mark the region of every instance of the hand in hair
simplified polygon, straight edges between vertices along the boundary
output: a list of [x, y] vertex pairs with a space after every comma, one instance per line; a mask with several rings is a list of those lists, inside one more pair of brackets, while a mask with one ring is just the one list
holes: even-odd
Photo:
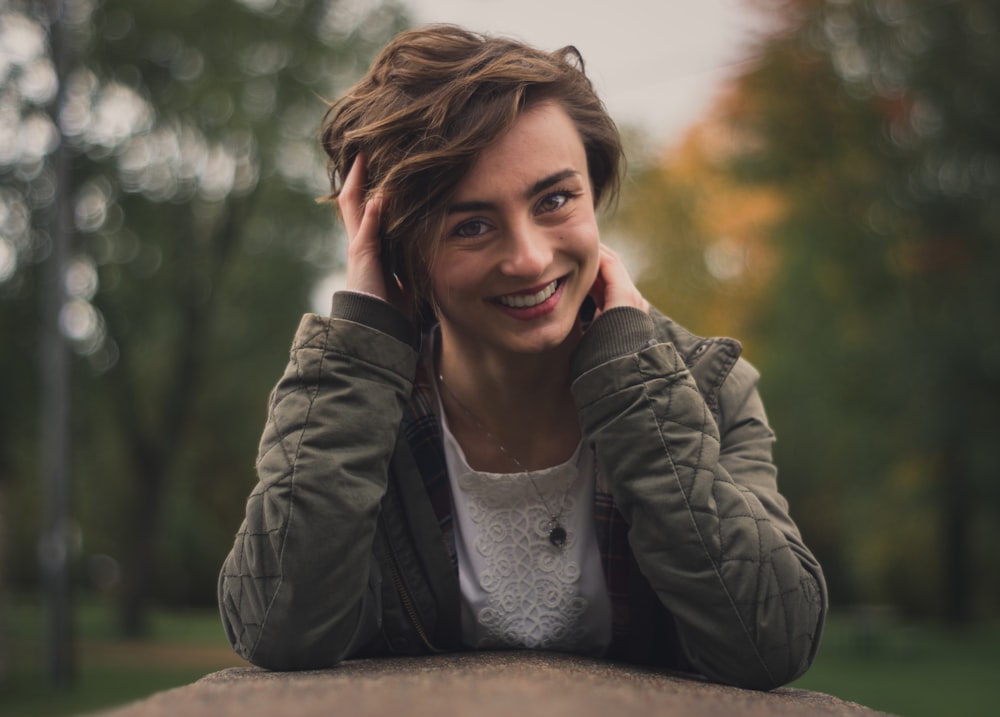
[[600, 247], [600, 253], [598, 275], [588, 295], [595, 301], [597, 311], [594, 318], [604, 311], [614, 307], [627, 306], [637, 308], [645, 312], [649, 312], [649, 302], [645, 300], [633, 282], [620, 256], [614, 251], [602, 243]]
[[367, 177], [366, 156], [360, 152], [346, 177], [337, 201], [347, 234], [347, 289], [372, 295], [394, 305], [398, 309], [409, 315], [409, 309], [406, 305], [395, 277], [387, 274], [380, 256], [380, 232], [382, 197], [377, 193], [366, 199], [365, 188]]

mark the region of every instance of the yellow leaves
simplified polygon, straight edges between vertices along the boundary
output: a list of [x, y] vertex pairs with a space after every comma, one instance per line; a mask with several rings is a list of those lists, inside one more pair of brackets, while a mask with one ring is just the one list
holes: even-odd
[[654, 164], [640, 171], [629, 183], [618, 216], [612, 225], [614, 232], [647, 259], [643, 273], [635, 278], [646, 297], [663, 311], [701, 333], [747, 336], [764, 288], [774, 271], [775, 256], [768, 238], [771, 226], [786, 212], [786, 203], [776, 191], [760, 186], [750, 187], [735, 180], [730, 164], [752, 138], [728, 123], [722, 106], [692, 129], [679, 145], [657, 158]]

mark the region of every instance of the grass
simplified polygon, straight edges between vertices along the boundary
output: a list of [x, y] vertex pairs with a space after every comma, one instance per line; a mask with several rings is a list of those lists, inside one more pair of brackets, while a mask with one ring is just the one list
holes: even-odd
[[43, 673], [43, 647], [40, 636], [44, 634], [41, 610], [38, 605], [26, 600], [16, 600], [8, 610], [6, 632], [10, 635], [6, 672], [0, 685], [0, 714], [22, 717], [56, 717], [81, 714], [116, 706], [147, 697], [156, 692], [190, 683], [210, 673], [227, 667], [246, 664], [232, 652], [225, 639], [217, 612], [210, 610], [183, 612], [153, 612], [149, 639], [140, 641], [123, 640], [117, 637], [112, 612], [108, 605], [90, 600], [83, 601], [74, 610], [76, 678], [68, 689], [51, 689]]
[[885, 614], [835, 614], [828, 622], [822, 646], [812, 669], [792, 686], [826, 693], [876, 709], [905, 717], [993, 717], [1000, 706], [1000, 625], [979, 625], [964, 629], [946, 628], [940, 625], [902, 624]]
[[[42, 651], [38, 636], [42, 634], [42, 617], [38, 606], [26, 601], [16, 601], [7, 616], [9, 639], [7, 674], [0, 684], [0, 714], [22, 717], [57, 717], [80, 714], [119, 705], [174, 687], [188, 684], [211, 672], [244, 663], [228, 648], [215, 610], [153, 613], [151, 639], [136, 643], [117, 639], [109, 606], [88, 599], [75, 608], [78, 675], [73, 688], [55, 692], [48, 687], [41, 671]], [[792, 686], [822, 692], [904, 717], [983, 717], [995, 715], [1000, 701], [1000, 626], [990, 625], [964, 631], [949, 630], [937, 625], [904, 625], [881, 613], [839, 613], [829, 619], [822, 648], [811, 671]]]

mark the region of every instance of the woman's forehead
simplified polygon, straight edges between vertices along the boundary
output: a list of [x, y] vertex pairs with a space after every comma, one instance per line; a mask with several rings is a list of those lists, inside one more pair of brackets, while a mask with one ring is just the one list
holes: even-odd
[[507, 132], [480, 153], [457, 185], [450, 205], [488, 200], [495, 195], [529, 197], [546, 188], [554, 177], [567, 180], [578, 175], [584, 182], [587, 178], [586, 153], [581, 139], [572, 120], [557, 102], [545, 102], [525, 110]]

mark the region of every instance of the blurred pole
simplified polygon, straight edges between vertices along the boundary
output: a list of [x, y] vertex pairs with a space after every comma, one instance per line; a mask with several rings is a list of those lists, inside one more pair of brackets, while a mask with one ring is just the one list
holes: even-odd
[[[41, 409], [40, 461], [43, 493], [42, 533], [39, 544], [39, 561], [42, 578], [46, 619], [46, 671], [51, 686], [64, 689], [72, 683], [75, 675], [70, 573], [70, 363], [69, 348], [61, 327], [60, 319], [66, 298], [65, 277], [69, 254], [72, 228], [71, 205], [71, 183], [68, 150], [60, 130], [60, 141], [51, 158], [55, 184], [55, 198], [50, 208], [49, 226], [52, 252], [44, 263], [42, 285], [42, 327], [40, 339]], [[58, 80], [58, 90], [50, 110], [53, 122], [59, 128], [59, 116], [64, 102], [68, 60], [66, 31], [62, 18], [63, 0], [46, 0], [51, 53]]]

